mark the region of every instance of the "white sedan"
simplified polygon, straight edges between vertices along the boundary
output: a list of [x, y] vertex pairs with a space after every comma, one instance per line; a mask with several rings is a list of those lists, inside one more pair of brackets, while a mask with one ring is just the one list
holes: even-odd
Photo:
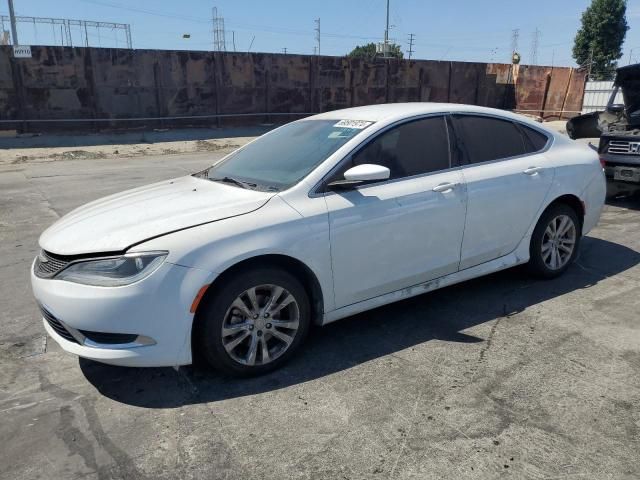
[[372, 308], [527, 262], [533, 274], [551, 279], [565, 272], [577, 255], [581, 238], [598, 223], [605, 196], [605, 178], [597, 154], [588, 149], [523, 117], [503, 111], [466, 105], [410, 103], [369, 106], [328, 112], [282, 126], [244, 146], [203, 172], [138, 188], [89, 203], [64, 216], [40, 236], [41, 252], [33, 263], [31, 279], [34, 295], [42, 310], [46, 330], [67, 352], [105, 363], [130, 366], [171, 366], [189, 364], [196, 352], [215, 367], [234, 374], [259, 374], [280, 366], [300, 347], [312, 324], [322, 325]]

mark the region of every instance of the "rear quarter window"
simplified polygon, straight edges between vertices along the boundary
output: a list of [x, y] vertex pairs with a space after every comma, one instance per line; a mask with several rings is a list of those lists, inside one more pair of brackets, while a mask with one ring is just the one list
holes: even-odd
[[525, 142], [525, 148], [527, 151], [527, 153], [532, 153], [537, 152], [544, 149], [548, 141], [548, 137], [544, 134], [522, 124], [519, 124], [524, 136]]

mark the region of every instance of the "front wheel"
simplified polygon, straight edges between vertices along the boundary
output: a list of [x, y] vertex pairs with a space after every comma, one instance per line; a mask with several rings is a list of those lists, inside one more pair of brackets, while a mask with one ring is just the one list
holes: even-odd
[[581, 239], [581, 223], [574, 209], [564, 204], [556, 204], [544, 212], [535, 228], [531, 239], [529, 268], [533, 274], [545, 278], [555, 278], [565, 272], [576, 257]]
[[207, 298], [198, 313], [199, 328], [197, 332], [200, 351], [211, 366], [235, 375], [256, 375], [268, 372], [278, 367], [294, 354], [306, 335], [310, 324], [310, 309], [308, 297], [302, 284], [292, 275], [285, 271], [265, 268], [241, 272], [220, 285], [220, 289]]

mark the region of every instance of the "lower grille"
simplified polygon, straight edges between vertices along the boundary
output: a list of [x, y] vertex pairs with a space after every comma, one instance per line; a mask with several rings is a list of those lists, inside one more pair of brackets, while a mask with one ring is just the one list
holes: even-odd
[[115, 345], [120, 344], [125, 344], [134, 342], [138, 338], [138, 334], [128, 334], [114, 333], [98, 332], [79, 330], [81, 334], [85, 336], [89, 340], [96, 343], [101, 344], [111, 344]]
[[59, 320], [44, 308], [40, 306], [42, 314], [44, 318], [52, 329], [60, 336], [66, 340], [77, 344], [79, 343], [69, 332], [62, 324]]

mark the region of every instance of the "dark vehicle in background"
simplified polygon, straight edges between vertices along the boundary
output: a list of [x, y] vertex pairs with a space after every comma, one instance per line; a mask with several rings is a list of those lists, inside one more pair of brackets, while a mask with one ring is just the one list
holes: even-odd
[[[640, 192], [640, 64], [624, 66], [618, 69], [614, 85], [614, 89], [604, 112], [593, 112], [573, 118], [567, 122], [567, 133], [571, 139], [600, 137], [598, 152], [607, 177], [608, 195], [613, 196]], [[615, 99], [620, 90], [625, 104], [616, 104]]]

